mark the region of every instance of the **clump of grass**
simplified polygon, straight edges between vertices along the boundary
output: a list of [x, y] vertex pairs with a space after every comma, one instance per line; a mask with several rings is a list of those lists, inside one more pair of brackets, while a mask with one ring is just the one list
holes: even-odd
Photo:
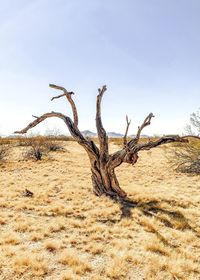
[[64, 280], [72, 280], [77, 279], [77, 278], [74, 273], [72, 269], [68, 269], [64, 271], [63, 271], [61, 275], [61, 278], [59, 279]]
[[81, 275], [86, 274], [84, 273], [89, 272], [91, 271], [91, 267], [89, 263], [85, 260], [79, 257], [77, 251], [72, 249], [67, 249], [63, 251], [59, 259], [59, 263], [70, 266], [76, 274]]
[[0, 145], [7, 145], [11, 144], [11, 140], [7, 138], [1, 138], [0, 136]]
[[45, 145], [48, 151], [63, 151], [64, 149], [62, 145], [54, 138], [50, 137], [46, 138], [46, 140]]
[[145, 247], [146, 247], [146, 250], [150, 251], [157, 254], [164, 255], [168, 256], [170, 253], [166, 246], [162, 244], [159, 240], [155, 239], [152, 241], [147, 243]]
[[18, 235], [14, 232], [10, 231], [11, 232], [8, 232], [2, 235], [2, 237], [0, 241], [0, 244], [9, 244], [16, 245], [20, 244], [21, 241]]
[[17, 140], [16, 138], [17, 146], [22, 147], [26, 147], [30, 146], [30, 138], [28, 137], [18, 137]]
[[168, 270], [173, 277], [177, 279], [189, 279], [189, 275], [193, 274], [194, 275], [194, 279], [198, 279], [199, 278], [195, 276], [199, 276], [199, 272], [200, 272], [198, 263], [190, 259], [186, 258], [180, 254], [176, 254], [176, 257], [168, 260]]
[[54, 240], [48, 239], [50, 240], [45, 240], [44, 245], [45, 249], [51, 252], [55, 252], [56, 251], [61, 247], [61, 243], [59, 241], [55, 240]]
[[14, 261], [14, 266], [13, 266], [15, 274], [22, 275], [29, 270], [30, 270], [33, 275], [34, 276], [38, 277], [43, 276], [47, 274], [49, 270], [47, 262], [41, 256], [34, 254], [31, 255], [33, 256], [30, 256], [22, 254], [22, 255], [17, 256]]
[[59, 232], [65, 229], [65, 225], [64, 222], [56, 221], [58, 222], [52, 222], [48, 227], [49, 232], [53, 233], [58, 232]]
[[25, 221], [20, 221], [17, 223], [16, 224], [14, 228], [17, 232], [23, 232], [21, 233], [26, 232], [31, 232], [33, 230], [33, 226], [32, 226], [31, 222]]
[[47, 156], [47, 150], [45, 144], [45, 139], [42, 137], [31, 137], [26, 140], [26, 144], [28, 148], [29, 147], [24, 153], [24, 158], [26, 159], [30, 159], [41, 160], [46, 154]]
[[103, 253], [104, 249], [104, 248], [103, 244], [93, 243], [91, 244], [90, 244], [86, 247], [85, 251], [86, 249], [86, 252], [89, 252], [94, 255], [99, 255]]
[[116, 255], [115, 257], [114, 255], [111, 261], [107, 266], [105, 270], [105, 273], [108, 278], [109, 276], [109, 279], [124, 279], [125, 275], [126, 276], [128, 269], [127, 263], [126, 261], [126, 257], [122, 255], [123, 256], [120, 256]]
[[4, 217], [0, 217], [0, 225], [5, 225], [6, 223], [6, 218]]
[[41, 241], [44, 237], [44, 233], [38, 232], [33, 232], [32, 234], [31, 232], [30, 239], [30, 240], [36, 242]]
[[[156, 256], [151, 256], [151, 258], [150, 258], [147, 266], [145, 270], [145, 277], [144, 279], [156, 280], [163, 279], [163, 280], [168, 278], [166, 277], [169, 277], [169, 273], [167, 272], [168, 268], [168, 262], [166, 258], [161, 256], [158, 256], [154, 255]], [[171, 279], [170, 277], [169, 279]], [[174, 279], [176, 279], [175, 277]]]

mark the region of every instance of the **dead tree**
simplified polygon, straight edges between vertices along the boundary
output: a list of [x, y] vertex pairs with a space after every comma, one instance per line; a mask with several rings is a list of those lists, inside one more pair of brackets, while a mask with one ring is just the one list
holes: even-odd
[[134, 165], [138, 159], [138, 154], [140, 151], [149, 150], [164, 144], [175, 142], [187, 142], [186, 138], [177, 136], [179, 135], [164, 136], [154, 141], [149, 140], [147, 143], [140, 143], [140, 138], [142, 130], [147, 126], [149, 126], [154, 115], [150, 113], [139, 127], [135, 137], [128, 141], [127, 136], [130, 123], [127, 116], [126, 118], [127, 124], [122, 148], [118, 151], [112, 154], [109, 153], [108, 137], [102, 123], [101, 110], [101, 104], [103, 96], [106, 90], [106, 86], [105, 85], [98, 90], [96, 105], [96, 125], [99, 143], [99, 147], [91, 140], [84, 137], [78, 128], [78, 115], [76, 106], [72, 98], [73, 92], [69, 92], [63, 87], [52, 84], [50, 84], [49, 87], [63, 91], [63, 94], [53, 97], [52, 100], [62, 97], [66, 97], [71, 106], [73, 114], [73, 120], [69, 117], [61, 113], [55, 112], [46, 113], [39, 117], [34, 117], [37, 118], [26, 127], [20, 131], [16, 131], [15, 133], [23, 134], [46, 119], [52, 117], [56, 117], [62, 119], [67, 126], [73, 138], [84, 148], [88, 155], [91, 166], [91, 175], [94, 193], [99, 196], [105, 194], [112, 197], [125, 198], [127, 194], [121, 189], [114, 170], [123, 163], [128, 163]]

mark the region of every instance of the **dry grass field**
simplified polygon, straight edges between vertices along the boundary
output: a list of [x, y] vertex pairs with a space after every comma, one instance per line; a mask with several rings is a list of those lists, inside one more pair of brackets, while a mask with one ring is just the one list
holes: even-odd
[[[79, 279], [104, 280], [109, 279], [156, 280], [181, 280], [200, 279], [200, 176], [192, 176], [175, 172], [170, 167], [165, 156], [165, 148], [157, 148], [148, 152], [141, 152], [139, 161], [134, 167], [125, 164], [118, 168], [117, 174], [122, 187], [135, 203], [135, 207], [131, 209], [131, 217], [123, 217], [120, 205], [106, 197], [96, 197], [92, 192], [90, 177], [90, 165], [85, 151], [75, 142], [63, 142], [65, 151], [51, 152], [49, 157], [40, 161], [28, 160], [24, 161], [22, 155], [25, 147], [11, 147], [9, 155], [0, 165], [0, 280], [31, 279], [60, 280]], [[26, 188], [34, 193], [33, 197], [23, 196]], [[115, 143], [111, 143], [111, 150], [115, 151], [118, 147]]]

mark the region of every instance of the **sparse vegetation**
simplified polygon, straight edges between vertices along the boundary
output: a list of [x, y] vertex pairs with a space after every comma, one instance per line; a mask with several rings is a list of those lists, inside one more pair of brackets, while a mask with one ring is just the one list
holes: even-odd
[[[200, 113], [198, 112], [192, 114], [190, 120], [191, 124], [186, 127], [186, 130], [189, 134], [194, 136], [194, 138], [187, 143], [185, 144], [174, 144], [170, 151], [169, 159], [176, 168], [179, 171], [185, 173], [200, 174], [200, 121]], [[195, 139], [196, 136], [196, 141]]]
[[26, 141], [22, 142], [24, 143], [22, 144], [28, 148], [24, 151], [24, 158], [27, 159], [31, 159], [31, 158], [36, 160], [40, 160], [46, 155], [47, 155], [46, 141], [45, 140], [43, 137], [29, 137], [31, 138], [27, 138]]
[[[117, 174], [131, 200], [135, 202], [135, 207], [130, 209], [131, 215], [127, 218], [122, 215], [122, 208], [107, 197], [103, 196], [100, 200], [92, 194], [90, 186], [90, 168], [88, 158], [82, 149], [73, 141], [65, 141], [60, 144], [69, 151], [69, 157], [63, 157], [63, 153], [53, 153], [54, 161], [19, 161], [23, 147], [13, 145], [12, 152], [8, 156], [8, 163], [4, 169], [0, 169], [0, 223], [1, 227], [0, 248], [1, 263], [0, 268], [0, 279], [34, 279], [82, 279], [107, 280], [111, 279], [164, 280], [169, 279], [194, 280], [199, 279], [200, 273], [198, 262], [200, 255], [199, 201], [200, 197], [198, 176], [191, 176], [173, 171], [166, 160], [164, 147], [152, 150], [150, 156], [148, 151], [143, 152], [136, 168], [130, 168], [126, 165], [122, 165]], [[26, 188], [34, 193], [34, 197], [27, 197], [21, 194]], [[118, 148], [116, 144], [110, 143], [111, 152], [115, 152]]]
[[[129, 200], [117, 196], [116, 204], [104, 195], [100, 201], [90, 193], [90, 175], [89, 162], [83, 151], [70, 138], [54, 136], [39, 136], [10, 138], [1, 140], [3, 158], [8, 157], [9, 161], [0, 172], [2, 180], [0, 200], [0, 223], [2, 230], [0, 241], [0, 252], [2, 261], [0, 268], [2, 279], [80, 279], [107, 280], [112, 279], [163, 280], [167, 279], [196, 280], [200, 275], [200, 271], [198, 263], [200, 246], [199, 239], [200, 234], [199, 219], [199, 186], [196, 176], [190, 177], [185, 174], [177, 174], [170, 168], [164, 156], [164, 148], [148, 151], [153, 147], [157, 147], [165, 143], [176, 142], [172, 145], [178, 159], [182, 160], [179, 167], [185, 167], [190, 162], [189, 168], [198, 173], [199, 164], [199, 141], [191, 140], [190, 142], [178, 136], [166, 136], [162, 138], [140, 138], [141, 129], [150, 124], [152, 116], [150, 113], [138, 130], [138, 135], [133, 139], [127, 139], [127, 131], [130, 123], [127, 117], [127, 127], [124, 139], [109, 139], [111, 156], [117, 155], [123, 151], [128, 143], [134, 143], [143, 149], [142, 160], [133, 171], [126, 166], [122, 166], [121, 170], [117, 170], [117, 174], [125, 187], [125, 191], [129, 194]], [[98, 150], [97, 139], [82, 138], [76, 125], [72, 131], [72, 135], [78, 133], [78, 139]], [[62, 157], [60, 153], [51, 153], [57, 161], [40, 160], [51, 152], [61, 150], [70, 151], [67, 157]], [[17, 160], [23, 149], [27, 158], [32, 158], [41, 162], [29, 161], [28, 166], [26, 161]], [[125, 162], [134, 163], [139, 159], [135, 158], [127, 158]], [[101, 146], [103, 142], [99, 133], [100, 145], [100, 152], [105, 151]], [[119, 186], [116, 193], [123, 192]], [[123, 150], [116, 151], [121, 145]], [[8, 149], [12, 149], [12, 153], [8, 154]], [[187, 147], [188, 155], [184, 154]], [[135, 152], [130, 156], [136, 156]], [[59, 161], [59, 169], [56, 162]], [[159, 188], [159, 192], [154, 191]]]
[[64, 150], [61, 144], [61, 140], [59, 143], [56, 139], [57, 138], [52, 137], [48, 137], [46, 141], [45, 139], [45, 147], [46, 147], [48, 151], [62, 151]]
[[50, 136], [34, 136], [30, 137], [31, 136], [27, 137], [19, 138], [17, 141], [18, 144], [17, 145], [21, 147], [25, 147], [25, 150], [23, 151], [23, 155], [25, 159], [30, 159], [41, 160], [49, 154], [49, 152], [56, 151], [62, 151], [64, 150], [61, 144], [61, 140], [59, 138]]
[[173, 148], [172, 154], [170, 157], [170, 159], [171, 161], [178, 171], [185, 173], [200, 174], [200, 141], [190, 141], [190, 143], [183, 146], [180, 146]]

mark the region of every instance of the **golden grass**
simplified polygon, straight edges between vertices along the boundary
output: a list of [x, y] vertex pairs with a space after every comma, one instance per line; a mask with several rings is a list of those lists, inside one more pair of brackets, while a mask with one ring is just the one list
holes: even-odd
[[22, 254], [18, 256], [17, 255], [14, 261], [13, 268], [15, 275], [21, 276], [19, 275], [29, 274], [30, 276], [29, 275], [30, 278], [33, 273], [34, 276], [39, 278], [40, 277], [46, 275], [49, 271], [48, 265], [46, 260], [41, 256], [36, 254], [26, 255], [28, 254]]
[[73, 249], [69, 248], [71, 249], [65, 249], [61, 254], [59, 259], [59, 263], [64, 264], [62, 265], [67, 265], [72, 268], [72, 269], [76, 274], [81, 275], [86, 274], [84, 273], [89, 272], [91, 271], [91, 267], [87, 260], [85, 260], [82, 258], [80, 258], [79, 254], [80, 254], [77, 250]]
[[[51, 160], [45, 159], [39, 162], [22, 160], [23, 147], [11, 143], [9, 156], [0, 166], [0, 225], [1, 229], [0, 240], [0, 279], [39, 279], [54, 280], [87, 279], [98, 280], [102, 279], [165, 280], [195, 280], [200, 279], [200, 203], [200, 177], [177, 173], [170, 168], [165, 157], [165, 148], [158, 148], [151, 151], [141, 153], [137, 166], [123, 165], [116, 171], [122, 187], [136, 204], [135, 208], [131, 209], [131, 218], [122, 218], [121, 207], [106, 197], [97, 198], [92, 192], [89, 162], [85, 153], [75, 142], [67, 142], [61, 143], [68, 152], [59, 151], [52, 153]], [[23, 194], [26, 188], [34, 193], [33, 197], [25, 197]], [[119, 143], [111, 142], [111, 151], [119, 149]]]

